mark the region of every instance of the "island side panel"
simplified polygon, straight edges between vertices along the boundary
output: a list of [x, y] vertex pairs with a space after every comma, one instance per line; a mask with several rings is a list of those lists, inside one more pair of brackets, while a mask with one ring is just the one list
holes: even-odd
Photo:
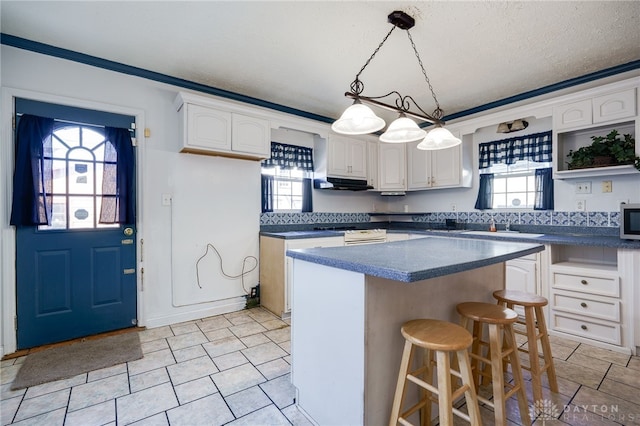
[[364, 308], [365, 278], [363, 274], [294, 259], [292, 326], [291, 342], [292, 356], [292, 382], [298, 391], [297, 405], [319, 425], [336, 424], [355, 425], [363, 423], [364, 401], [364, 349], [365, 315]]
[[485, 267], [412, 283], [404, 283], [370, 276], [366, 277], [366, 300], [365, 399], [365, 413], [364, 424], [383, 424], [388, 422], [404, 343], [400, 330], [403, 323], [411, 319], [426, 318], [434, 318], [459, 323], [459, 317], [454, 307], [459, 303], [469, 301], [495, 303], [491, 292], [505, 288], [505, 263], [499, 263]]
[[260, 300], [261, 306], [279, 316], [283, 315], [285, 293], [284, 272], [286, 267], [284, 250], [285, 240], [283, 239], [260, 236]]

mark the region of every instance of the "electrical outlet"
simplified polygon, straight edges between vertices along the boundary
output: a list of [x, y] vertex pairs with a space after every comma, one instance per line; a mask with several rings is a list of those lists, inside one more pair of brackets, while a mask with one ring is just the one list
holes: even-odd
[[606, 181], [602, 181], [602, 193], [611, 193], [612, 191], [612, 181], [610, 180]]
[[591, 182], [579, 182], [575, 184], [575, 193], [580, 194], [590, 194], [591, 192]]
[[457, 205], [455, 203], [451, 203], [450, 208], [451, 206], [451, 211], [454, 212], [458, 211], [457, 210]]
[[582, 199], [578, 199], [577, 201], [576, 199], [576, 210], [579, 211], [586, 211], [586, 200]]
[[172, 198], [171, 194], [165, 194], [167, 193], [163, 194], [162, 195], [162, 205], [165, 206], [170, 206], [172, 202]]

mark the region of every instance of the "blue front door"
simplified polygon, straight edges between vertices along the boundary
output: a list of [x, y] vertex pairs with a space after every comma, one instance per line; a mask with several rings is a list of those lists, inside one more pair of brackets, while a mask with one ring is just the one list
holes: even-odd
[[[52, 187], [53, 213], [49, 226], [18, 227], [16, 235], [17, 315], [17, 347], [22, 349], [134, 326], [137, 322], [136, 249], [135, 224], [103, 224], [99, 222], [102, 194], [105, 140], [104, 127], [86, 124], [84, 110], [74, 111], [74, 120], [56, 120], [53, 142], [53, 183]], [[131, 126], [131, 117], [123, 117], [127, 127]]]

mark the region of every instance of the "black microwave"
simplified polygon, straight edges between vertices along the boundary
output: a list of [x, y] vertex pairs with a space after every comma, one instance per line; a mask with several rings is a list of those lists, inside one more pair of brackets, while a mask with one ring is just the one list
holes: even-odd
[[620, 239], [640, 240], [640, 204], [621, 204], [620, 225]]

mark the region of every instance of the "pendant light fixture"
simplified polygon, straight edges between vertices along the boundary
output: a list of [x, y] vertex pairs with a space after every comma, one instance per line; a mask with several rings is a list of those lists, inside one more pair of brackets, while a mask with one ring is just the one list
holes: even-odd
[[[339, 134], [356, 135], [373, 133], [382, 129], [387, 124], [372, 111], [366, 104], [397, 112], [400, 116], [389, 125], [387, 129], [380, 137], [381, 142], [394, 143], [405, 143], [423, 140], [418, 147], [425, 150], [441, 149], [450, 147], [460, 144], [461, 140], [444, 128], [443, 113], [424, 67], [409, 30], [415, 25], [415, 20], [407, 14], [401, 11], [395, 11], [388, 15], [388, 20], [393, 26], [360, 70], [350, 86], [350, 91], [345, 93], [346, 97], [354, 99], [354, 103], [332, 125], [332, 130]], [[364, 84], [359, 77], [389, 37], [396, 27], [406, 31], [421, 70], [436, 106], [435, 110], [430, 114], [424, 111], [410, 95], [404, 96], [395, 90], [385, 95], [373, 97], [363, 96]], [[413, 118], [436, 126], [428, 133], [419, 127]], [[395, 97], [395, 106], [379, 100], [390, 96]], [[412, 106], [420, 112], [411, 111]]]

